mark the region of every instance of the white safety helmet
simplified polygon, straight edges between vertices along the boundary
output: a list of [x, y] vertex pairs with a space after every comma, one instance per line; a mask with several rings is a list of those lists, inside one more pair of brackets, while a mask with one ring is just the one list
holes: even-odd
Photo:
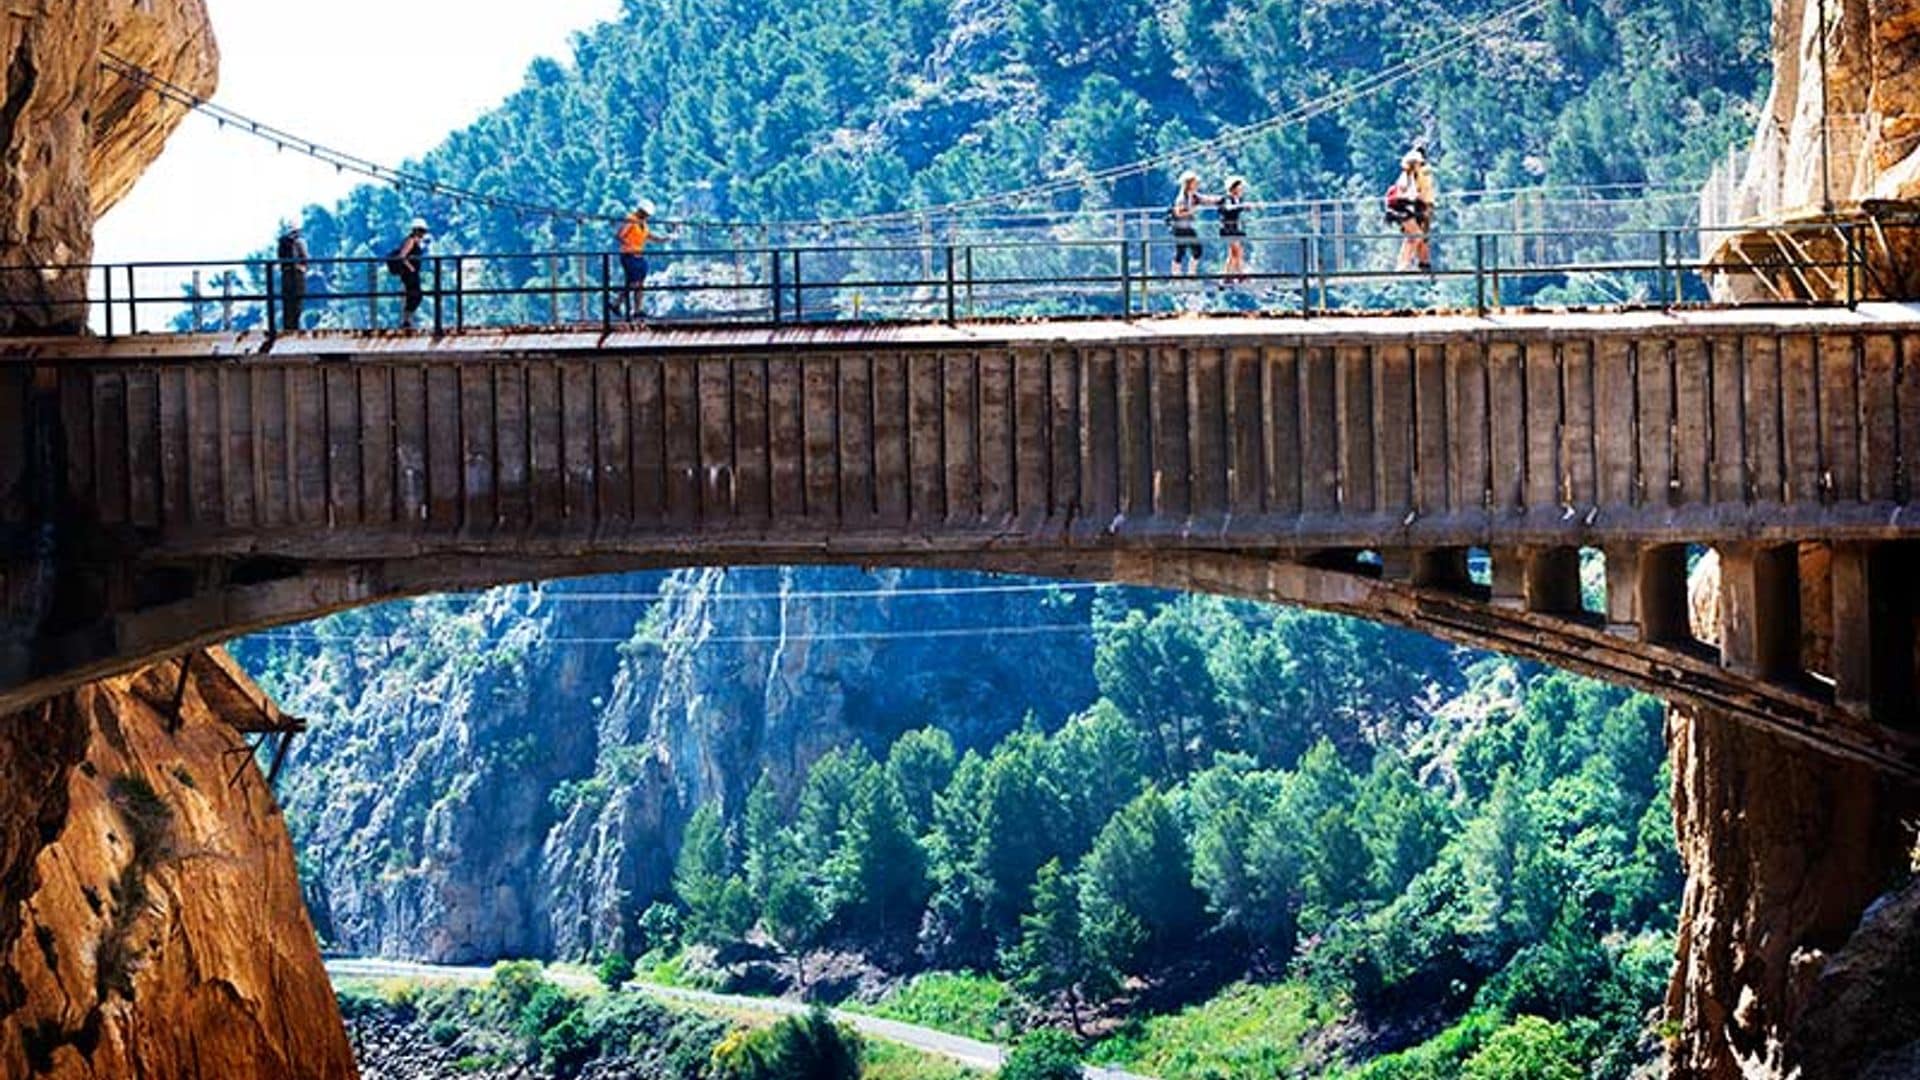
[[425, 218], [416, 216], [410, 223], [408, 227], [408, 232], [424, 232], [429, 231], [429, 225]]
[[1190, 170], [1182, 173], [1179, 179], [1180, 186], [1184, 187], [1199, 180], [1199, 174]]
[[1426, 163], [1425, 154], [1416, 148], [1405, 155], [1402, 160], [1403, 168], [1410, 169]]
[[649, 218], [655, 214], [656, 210], [656, 206], [652, 200], [643, 198], [637, 202], [636, 209], [640, 214]]
[[1246, 182], [1244, 176], [1235, 175], [1229, 177], [1226, 182], [1226, 189], [1230, 191], [1235, 188], [1245, 186]]

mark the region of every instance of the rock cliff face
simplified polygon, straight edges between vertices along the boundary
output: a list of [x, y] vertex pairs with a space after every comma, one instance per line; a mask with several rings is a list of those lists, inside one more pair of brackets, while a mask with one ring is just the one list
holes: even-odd
[[[1920, 936], [1920, 932], [1883, 917], [1878, 933], [1853, 936], [1863, 910], [1908, 868], [1914, 797], [1867, 769], [1816, 755], [1720, 715], [1672, 709], [1667, 717], [1676, 839], [1687, 880], [1678, 927], [1676, 964], [1667, 999], [1667, 1017], [1682, 1033], [1669, 1047], [1670, 1076], [1712, 1079], [1794, 1075], [1806, 1080], [1855, 1078], [1859, 1065], [1893, 1044], [1887, 1037], [1843, 1048], [1832, 1033], [1867, 1026], [1884, 1033], [1902, 1029], [1865, 1019], [1886, 1004], [1863, 1006], [1862, 981], [1912, 979], [1912, 948], [1867, 960], [1882, 944]], [[1694, 572], [1690, 593], [1693, 633], [1705, 642], [1719, 641], [1718, 562], [1710, 554]], [[1811, 545], [1802, 551], [1802, 575], [1820, 581], [1826, 552]], [[1826, 976], [1829, 957], [1844, 946], [1855, 958], [1840, 965], [1840, 977]], [[1831, 644], [1810, 637], [1801, 647], [1811, 656], [1822, 655]], [[1820, 594], [1811, 590], [1801, 603], [1818, 608]], [[1808, 625], [1824, 625], [1818, 610]]]
[[[1772, 88], [1758, 128], [1743, 183], [1744, 193], [1757, 206], [1787, 211], [1820, 208], [1829, 189], [1835, 203], [1850, 204], [1869, 199], [1908, 199], [1920, 197], [1920, 4], [1906, 0], [1776, 0], [1774, 29], [1775, 61]], [[1824, 166], [1821, 139], [1824, 118], [1828, 140]], [[1823, 80], [1821, 15], [1826, 17]]]
[[0, 1039], [0, 1076], [146, 1080], [206, 1077], [342, 1078], [355, 1076], [354, 1064], [300, 897], [292, 848], [271, 795], [240, 738], [223, 720], [211, 661], [196, 662], [171, 731], [180, 662], [93, 684], [22, 714], [0, 719]]
[[[621, 944], [647, 903], [666, 892], [684, 824], [703, 801], [736, 811], [763, 770], [791, 794], [812, 762], [833, 747], [859, 742], [880, 751], [900, 732], [938, 721], [965, 747], [995, 740], [1033, 714], [1052, 722], [1092, 700], [1090, 644], [1085, 635], [1031, 629], [1086, 624], [1088, 594], [946, 592], [971, 577], [921, 572], [790, 569], [679, 572], [494, 591], [476, 599], [423, 601], [339, 620], [328, 634], [352, 633], [352, 641], [290, 651], [248, 642], [238, 654], [305, 715], [324, 718], [295, 754], [286, 787], [289, 816], [315, 870], [309, 898], [323, 938], [353, 951], [458, 963], [521, 955], [576, 957]], [[1011, 630], [1021, 638], [970, 636], [970, 628]]]
[[[99, 68], [101, 55], [109, 53], [203, 96], [213, 93], [218, 56], [203, 0], [17, 0], [0, 17], [0, 265], [43, 267], [84, 263], [91, 257], [93, 221], [126, 194], [183, 116], [182, 110]], [[41, 329], [74, 330], [84, 324], [85, 280], [79, 272], [0, 272], [0, 292], [11, 304], [0, 310], [0, 332]]]

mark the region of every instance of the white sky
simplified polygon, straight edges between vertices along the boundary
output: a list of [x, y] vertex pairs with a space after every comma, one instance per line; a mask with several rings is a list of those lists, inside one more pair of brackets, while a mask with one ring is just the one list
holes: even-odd
[[[339, 0], [315, 5], [274, 0], [207, 0], [222, 57], [217, 101], [225, 107], [337, 149], [389, 165], [419, 156], [521, 87], [529, 62], [543, 55], [570, 61], [571, 34], [619, 11], [619, 0]], [[309, 204], [331, 202], [361, 180], [197, 117], [188, 117], [130, 195], [99, 222], [96, 232], [95, 262], [229, 259], [273, 241], [279, 221]]]

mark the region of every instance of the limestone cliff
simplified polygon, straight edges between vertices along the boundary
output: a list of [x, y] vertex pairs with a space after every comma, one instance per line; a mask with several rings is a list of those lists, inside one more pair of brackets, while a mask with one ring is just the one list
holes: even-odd
[[[56, 267], [84, 263], [91, 257], [93, 222], [129, 190], [183, 116], [182, 110], [99, 68], [100, 56], [109, 53], [203, 96], [213, 93], [219, 59], [203, 0], [14, 0], [0, 16], [0, 266]], [[79, 328], [84, 322], [85, 280], [80, 272], [51, 270], [0, 273], [0, 292], [10, 303], [0, 310], [0, 331]]]
[[[1776, 0], [1774, 34], [1774, 79], [1742, 181], [1742, 193], [1753, 211], [1771, 209], [1782, 215], [1821, 207], [1829, 189], [1834, 202], [1844, 205], [1871, 199], [1909, 199], [1920, 197], [1920, 3], [1904, 0]], [[1821, 15], [1825, 17], [1823, 80]], [[1822, 150], [1823, 120], [1828, 139], [1824, 157]]]
[[763, 769], [789, 794], [826, 750], [858, 742], [880, 752], [905, 729], [939, 723], [963, 746], [990, 744], [1033, 714], [1051, 723], [1092, 701], [1091, 646], [1085, 635], [1040, 633], [1021, 637], [915, 636], [915, 628], [1013, 628], [1086, 623], [1088, 594], [944, 592], [971, 579], [942, 573], [802, 569], [688, 571], [495, 590], [475, 598], [422, 601], [349, 616], [326, 632], [353, 638], [315, 647], [246, 642], [236, 652], [317, 724], [291, 760], [285, 791], [290, 821], [312, 860], [311, 903], [324, 938], [348, 950], [455, 963], [524, 955], [578, 957], [616, 946], [650, 900], [666, 893], [684, 823], [703, 801], [737, 812]]
[[334, 1078], [355, 1076], [354, 1064], [298, 891], [294, 854], [274, 801], [242, 740], [227, 723], [233, 693], [228, 672], [203, 659], [195, 663], [176, 714], [180, 661], [83, 687], [24, 714], [0, 718], [0, 982], [0, 1076], [156, 1080], [199, 1078]]

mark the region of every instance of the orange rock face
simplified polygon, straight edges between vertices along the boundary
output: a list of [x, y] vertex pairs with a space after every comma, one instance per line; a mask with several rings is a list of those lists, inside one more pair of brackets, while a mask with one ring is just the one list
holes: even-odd
[[174, 730], [170, 730], [181, 664], [169, 662], [127, 677], [105, 680], [0, 721], [0, 1040], [0, 1076], [142, 1080], [253, 1078], [324, 1080], [356, 1076], [355, 1066], [300, 895], [293, 850], [276, 805], [243, 743], [208, 701], [226, 702], [205, 674], [189, 679]]
[[0, 16], [0, 267], [35, 267], [34, 271], [0, 270], [0, 296], [11, 302], [0, 310], [0, 332], [18, 329], [78, 329], [84, 322], [84, 275], [59, 268], [84, 263], [91, 257], [93, 220], [125, 195], [183, 117], [183, 111], [99, 68], [102, 53], [112, 54], [203, 96], [213, 93], [219, 57], [203, 0], [18, 0]]

